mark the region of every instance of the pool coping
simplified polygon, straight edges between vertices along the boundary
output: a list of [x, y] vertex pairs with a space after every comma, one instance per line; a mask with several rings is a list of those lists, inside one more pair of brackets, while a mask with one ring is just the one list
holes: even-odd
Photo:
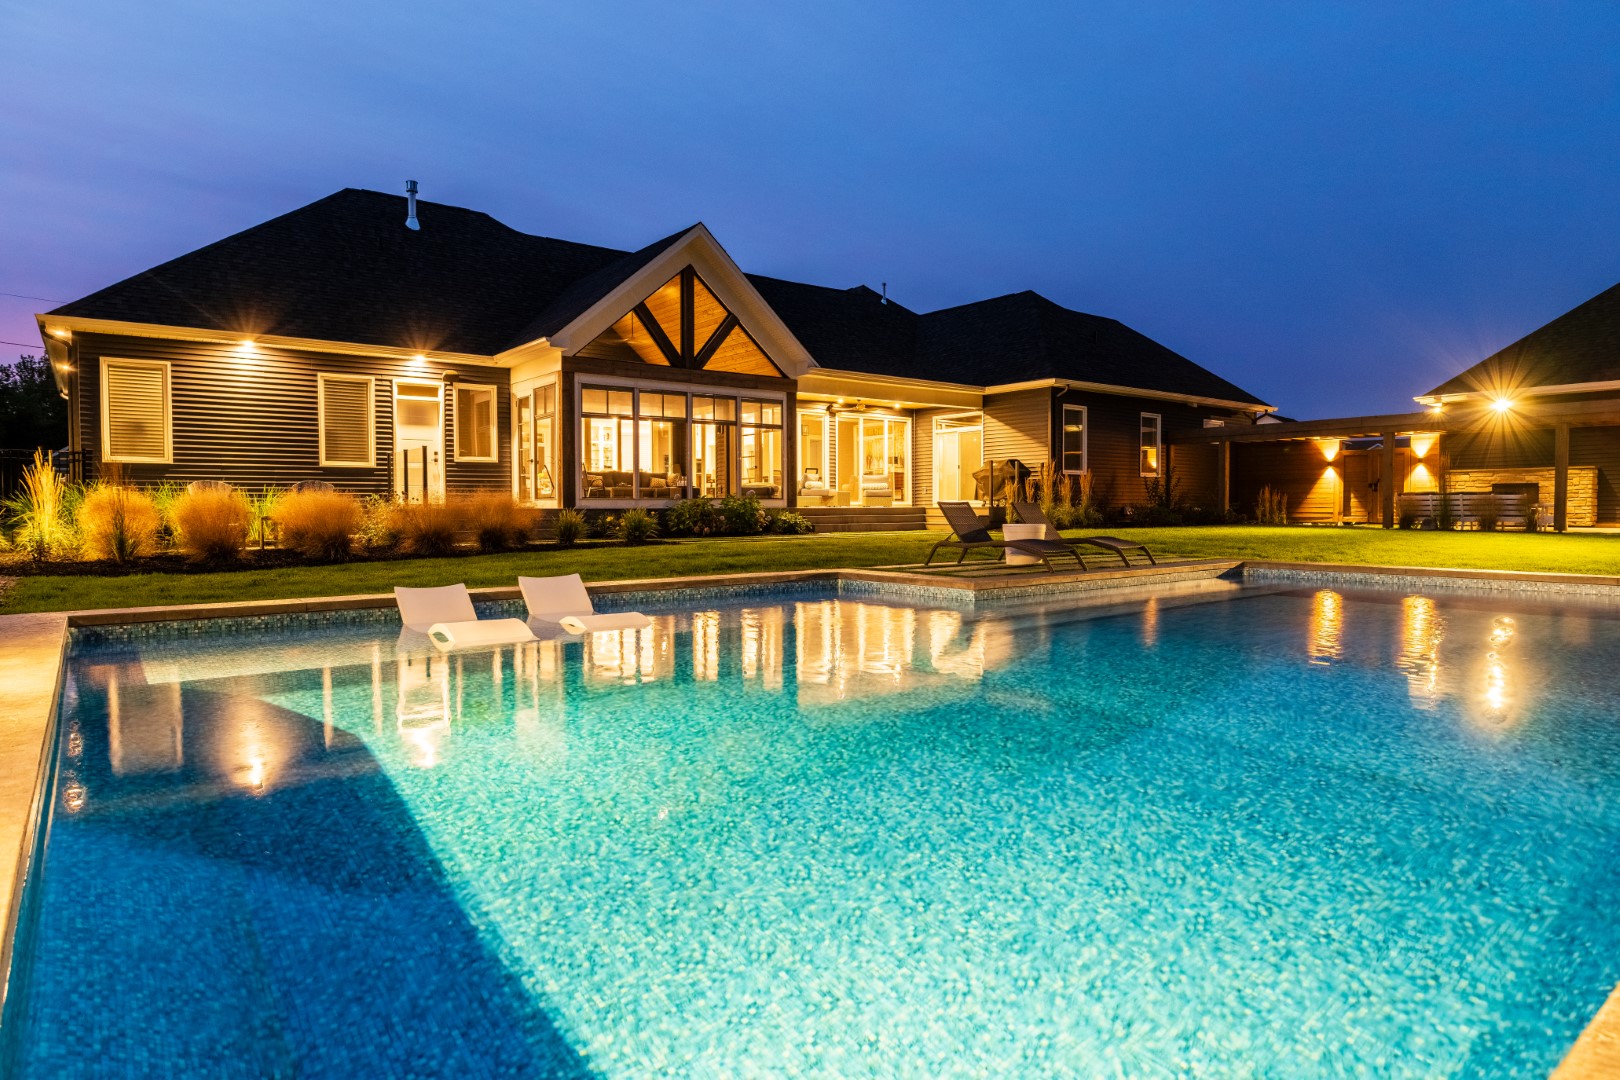
[[[0, 1016], [8, 996], [13, 949], [26, 884], [36, 853], [45, 794], [49, 789], [49, 747], [73, 628], [394, 607], [392, 594], [359, 594], [342, 596], [0, 615], [0, 716], [10, 718], [0, 726], [0, 899], [5, 921], [0, 927]], [[590, 582], [587, 589], [597, 595], [654, 592], [692, 592], [810, 583], [898, 586], [916, 599], [950, 595], [973, 601], [1048, 593], [1079, 593], [1202, 576], [1246, 575], [1252, 570], [1284, 580], [1296, 575], [1342, 585], [1403, 584], [1620, 597], [1620, 576], [1230, 559], [1201, 559], [1100, 571], [1073, 571], [988, 578], [955, 578], [901, 568], [843, 568]], [[1552, 1080], [1583, 1080], [1620, 1075], [1620, 989], [1618, 985], [1580, 1034], [1552, 1074]], [[469, 590], [475, 601], [520, 600], [519, 589], [511, 586]]]

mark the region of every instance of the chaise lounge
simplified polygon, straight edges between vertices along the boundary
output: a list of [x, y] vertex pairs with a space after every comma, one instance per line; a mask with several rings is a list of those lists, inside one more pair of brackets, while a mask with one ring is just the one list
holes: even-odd
[[[1097, 547], [1115, 553], [1128, 568], [1131, 564], [1126, 552], [1139, 553], [1147, 559], [1150, 565], [1156, 565], [1156, 560], [1147, 546], [1141, 543], [1109, 536], [1079, 537], [1072, 541], [1062, 539], [1036, 503], [1014, 502], [1013, 508], [1020, 521], [1027, 524], [1044, 526], [1048, 540], [1072, 546], [1083, 544]], [[1081, 558], [1077, 550], [1076, 557]]]
[[930, 565], [934, 556], [942, 548], [959, 550], [957, 565], [962, 564], [968, 552], [978, 550], [994, 550], [1001, 558], [1008, 549], [1037, 558], [1048, 571], [1053, 569], [1050, 559], [1056, 556], [1069, 556], [1074, 558], [1082, 570], [1086, 569], [1083, 560], [1071, 544], [1046, 540], [995, 540], [990, 534], [986, 525], [966, 502], [939, 502], [938, 506], [952, 530], [952, 535], [938, 542], [930, 551], [924, 565]]

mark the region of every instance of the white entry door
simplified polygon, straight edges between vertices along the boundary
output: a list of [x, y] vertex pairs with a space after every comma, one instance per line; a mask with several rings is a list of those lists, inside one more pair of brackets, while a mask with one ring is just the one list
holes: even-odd
[[935, 417], [934, 425], [934, 501], [975, 501], [978, 497], [973, 473], [983, 467], [983, 440], [982, 413]]
[[394, 459], [393, 482], [396, 496], [407, 501], [442, 501], [444, 492], [443, 387], [441, 382], [396, 380], [394, 386]]

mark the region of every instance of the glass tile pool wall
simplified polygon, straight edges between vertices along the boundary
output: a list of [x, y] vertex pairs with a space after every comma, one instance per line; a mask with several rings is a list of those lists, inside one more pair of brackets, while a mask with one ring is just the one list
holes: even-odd
[[444, 656], [385, 623], [75, 645], [64, 691], [46, 855], [21, 934], [5, 1032], [9, 1074], [25, 1077], [1266, 1075], [1523, 1076], [1550, 1070], [1620, 977], [1620, 723], [1620, 610], [1507, 596], [1203, 583], [1104, 604], [1034, 602], [967, 612], [813, 593], [655, 612], [652, 629]]

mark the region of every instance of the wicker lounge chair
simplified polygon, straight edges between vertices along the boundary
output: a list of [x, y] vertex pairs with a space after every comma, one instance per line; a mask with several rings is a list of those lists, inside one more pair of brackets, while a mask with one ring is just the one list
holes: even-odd
[[990, 534], [984, 522], [980, 520], [968, 502], [939, 502], [938, 506], [951, 528], [953, 536], [939, 542], [931, 549], [924, 565], [930, 565], [933, 557], [942, 547], [959, 551], [957, 565], [961, 564], [971, 550], [994, 550], [1001, 558], [1008, 549], [1038, 558], [1048, 571], [1053, 569], [1050, 559], [1055, 556], [1072, 556], [1083, 570], [1085, 565], [1078, 552], [1070, 544], [1045, 540], [995, 540]]
[[1048, 537], [1065, 544], [1073, 545], [1084, 544], [1104, 549], [1118, 555], [1127, 567], [1131, 565], [1126, 552], [1138, 552], [1147, 559], [1150, 565], [1156, 565], [1156, 560], [1145, 544], [1109, 536], [1079, 537], [1072, 541], [1063, 540], [1057, 536], [1057, 531], [1041, 511], [1037, 503], [1013, 502], [1013, 508], [1020, 521], [1029, 524], [1045, 526]]

